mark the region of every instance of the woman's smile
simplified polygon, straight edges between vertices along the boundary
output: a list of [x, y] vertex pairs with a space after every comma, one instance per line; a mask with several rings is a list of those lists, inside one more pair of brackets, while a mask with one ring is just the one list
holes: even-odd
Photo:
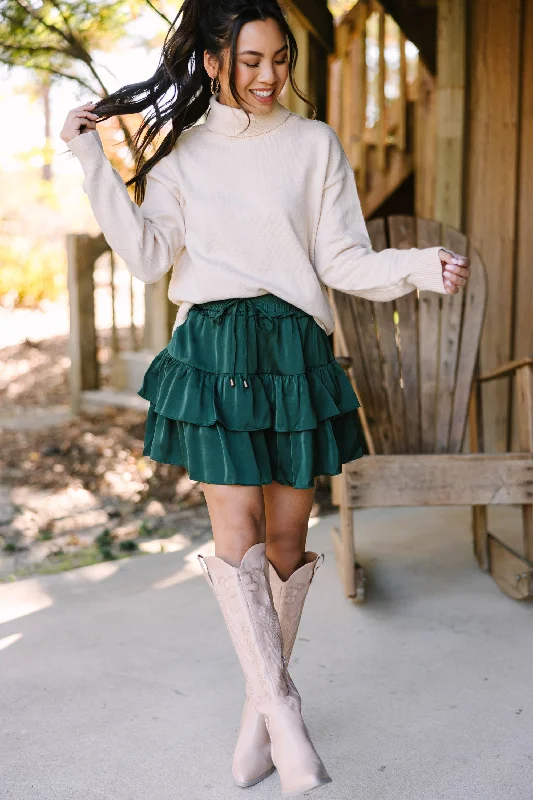
[[275, 94], [275, 89], [266, 90], [252, 89], [251, 92], [257, 100], [259, 102], [263, 104], [268, 104], [272, 102], [274, 98]]

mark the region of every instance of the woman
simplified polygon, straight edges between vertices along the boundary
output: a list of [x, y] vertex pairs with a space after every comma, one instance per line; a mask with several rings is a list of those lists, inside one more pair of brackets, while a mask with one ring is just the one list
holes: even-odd
[[[277, 767], [284, 795], [298, 794], [331, 781], [315, 749], [301, 715], [300, 698], [287, 669], [307, 590], [324, 556], [304, 549], [317, 474], [339, 474], [344, 463], [362, 455], [356, 397], [328, 342], [335, 323], [325, 286], [375, 300], [391, 300], [417, 288], [455, 294], [468, 278], [468, 260], [440, 248], [372, 251], [360, 206], [353, 173], [336, 133], [326, 123], [289, 112], [277, 99], [288, 77], [297, 95], [310, 104], [294, 84], [297, 43], [276, 0], [205, 2], [186, 0], [164, 44], [160, 66], [150, 81], [125, 87], [98, 103], [88, 103], [70, 111], [61, 135], [84, 169], [84, 188], [109, 245], [122, 257], [133, 275], [150, 284], [174, 266], [168, 295], [179, 307], [171, 340], [148, 368], [139, 394], [149, 400], [144, 453], [159, 462], [185, 465], [191, 478], [202, 483], [212, 524], [216, 555], [199, 559], [220, 606], [246, 678], [247, 695], [233, 760], [232, 775], [240, 787], [258, 783]], [[142, 154], [167, 122], [171, 129], [132, 180], [140, 207], [131, 201], [123, 181], [105, 157], [95, 123], [110, 116], [147, 111], [135, 140]]]

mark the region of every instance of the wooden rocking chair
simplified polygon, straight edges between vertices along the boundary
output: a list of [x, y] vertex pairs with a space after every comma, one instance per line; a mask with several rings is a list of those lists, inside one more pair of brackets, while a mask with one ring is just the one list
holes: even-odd
[[[328, 289], [336, 317], [335, 354], [352, 382], [361, 403], [361, 418], [370, 454], [344, 465], [342, 474], [335, 478], [342, 527], [332, 529], [336, 558], [345, 594], [356, 602], [364, 600], [366, 579], [363, 568], [356, 560], [354, 540], [354, 509], [367, 507], [471, 505], [474, 552], [480, 568], [489, 573], [503, 592], [516, 600], [533, 596], [533, 358], [527, 358], [507, 364], [485, 375], [474, 377], [483, 321], [487, 289], [486, 272], [480, 256], [460, 231], [442, 227], [438, 222], [406, 216], [395, 216], [372, 221], [367, 225], [374, 249], [443, 246], [470, 257], [472, 273], [466, 289], [455, 296], [415, 291], [391, 303], [374, 303], [336, 290]], [[485, 454], [483, 450], [480, 383], [511, 375], [515, 375], [518, 406], [519, 453]], [[491, 504], [517, 504], [523, 506], [524, 552], [520, 554], [487, 532], [487, 506]], [[462, 454], [467, 417], [469, 421], [470, 453]]]

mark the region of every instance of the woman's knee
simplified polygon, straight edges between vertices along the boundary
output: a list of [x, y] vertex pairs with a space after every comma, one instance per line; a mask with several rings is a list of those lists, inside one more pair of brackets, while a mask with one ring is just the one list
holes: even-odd
[[208, 507], [215, 544], [215, 554], [235, 566], [239, 565], [245, 552], [254, 544], [265, 541], [266, 530], [264, 505], [262, 493], [260, 487], [252, 486], [204, 484], [202, 486]]
[[266, 549], [268, 558], [282, 579], [286, 579], [300, 566], [304, 563], [305, 544], [307, 533], [307, 526], [299, 526], [291, 528], [285, 528], [282, 530], [267, 530], [266, 539]]

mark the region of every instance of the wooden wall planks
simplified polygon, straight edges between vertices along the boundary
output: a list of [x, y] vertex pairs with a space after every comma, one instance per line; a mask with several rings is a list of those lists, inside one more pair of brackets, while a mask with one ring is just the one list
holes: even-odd
[[458, 229], [462, 228], [463, 195], [463, 165], [464, 143], [465, 99], [466, 16], [465, 0], [438, 0], [437, 67], [437, 132], [436, 155], [437, 166], [435, 206], [435, 218], [445, 224]]
[[436, 143], [437, 105], [436, 80], [420, 62], [417, 83], [417, 100], [415, 110], [415, 210], [416, 216], [431, 219], [435, 217], [436, 171]]
[[[520, 125], [518, 205], [515, 287], [515, 307], [513, 359], [533, 354], [533, 327], [532, 318], [533, 298], [533, 226], [531, 208], [533, 197], [533, 8], [532, 2], [524, 2], [522, 29], [524, 38], [522, 51], [523, 55], [521, 85], [521, 114]], [[515, 401], [513, 420], [515, 441], [517, 436], [517, 410]]]
[[[489, 284], [486, 318], [481, 346], [481, 365], [483, 370], [494, 368], [511, 357], [513, 342], [513, 292], [516, 225], [516, 213], [520, 68], [520, 28], [522, 7], [526, 5], [517, 0], [496, 3], [491, 0], [472, 0], [470, 7], [469, 34], [469, 89], [466, 209], [466, 231], [473, 246], [478, 248], [487, 268]], [[509, 392], [508, 378], [483, 388], [486, 445], [488, 451], [503, 451], [508, 448]]]

